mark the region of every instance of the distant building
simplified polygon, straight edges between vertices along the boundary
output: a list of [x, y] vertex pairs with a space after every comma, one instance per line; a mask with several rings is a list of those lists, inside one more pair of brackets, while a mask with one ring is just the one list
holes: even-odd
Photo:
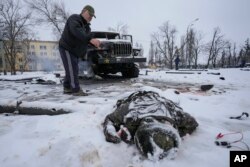
[[[62, 70], [63, 68], [58, 48], [58, 42], [56, 41], [43, 41], [33, 40], [23, 43], [17, 44], [16, 48], [18, 52], [17, 56], [16, 57], [16, 70], [19, 71], [45, 71]], [[3, 40], [0, 39], [0, 71], [10, 71], [9, 63], [7, 61], [6, 56], [7, 56], [5, 51], [4, 48]]]
[[43, 71], [62, 70], [63, 68], [62, 63], [59, 52], [58, 46], [58, 42], [56, 41], [30, 41], [28, 46], [27, 50], [28, 68], [31, 71]]

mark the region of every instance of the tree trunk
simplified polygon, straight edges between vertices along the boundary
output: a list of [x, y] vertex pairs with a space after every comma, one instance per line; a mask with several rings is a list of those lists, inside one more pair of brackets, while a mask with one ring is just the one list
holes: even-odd
[[67, 114], [71, 112], [67, 111], [66, 111], [62, 109], [58, 110], [54, 109], [55, 108], [49, 109], [40, 108], [30, 107], [18, 107], [18, 109], [16, 109], [16, 106], [10, 106], [4, 105], [0, 105], [0, 113], [8, 113], [28, 115], [52, 115], [50, 116], [54, 115]]

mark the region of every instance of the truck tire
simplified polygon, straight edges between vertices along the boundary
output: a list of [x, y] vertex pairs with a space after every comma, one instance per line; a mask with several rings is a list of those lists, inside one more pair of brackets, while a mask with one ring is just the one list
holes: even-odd
[[138, 66], [134, 64], [132, 67], [128, 68], [123, 71], [122, 72], [122, 76], [125, 78], [135, 78], [139, 76], [139, 70]]

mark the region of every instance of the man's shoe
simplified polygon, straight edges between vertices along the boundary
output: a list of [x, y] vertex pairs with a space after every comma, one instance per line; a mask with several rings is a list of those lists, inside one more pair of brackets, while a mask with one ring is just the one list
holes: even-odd
[[72, 93], [73, 96], [87, 96], [89, 95], [81, 90], [80, 90], [77, 92]]
[[72, 92], [72, 90], [68, 88], [64, 88], [64, 94], [71, 94]]

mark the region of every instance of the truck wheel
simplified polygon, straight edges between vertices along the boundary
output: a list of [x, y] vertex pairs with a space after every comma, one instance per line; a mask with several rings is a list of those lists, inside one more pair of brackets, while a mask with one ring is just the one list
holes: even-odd
[[139, 69], [137, 65], [134, 65], [130, 68], [128, 68], [122, 72], [122, 76], [126, 78], [134, 78], [138, 77], [139, 73]]

